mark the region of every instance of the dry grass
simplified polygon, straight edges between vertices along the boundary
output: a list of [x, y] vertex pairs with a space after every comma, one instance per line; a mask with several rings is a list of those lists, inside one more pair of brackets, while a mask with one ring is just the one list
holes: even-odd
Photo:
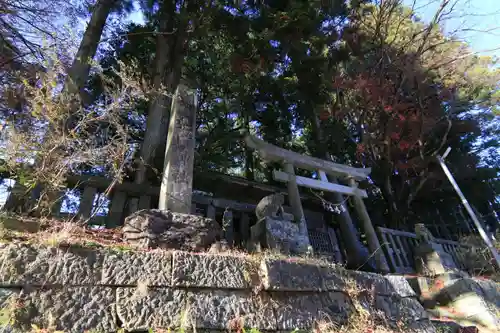
[[315, 323], [314, 331], [318, 333], [395, 333], [412, 332], [402, 322], [396, 323], [390, 323], [385, 314], [374, 306], [375, 302], [375, 295], [374, 290], [369, 290], [361, 286], [352, 279], [344, 279], [345, 287], [344, 292], [348, 295], [351, 301], [352, 308], [347, 319], [344, 323], [338, 323], [334, 320], [327, 317], [322, 320]]
[[[500, 269], [492, 264], [492, 256], [490, 251], [480, 236], [476, 235], [468, 235], [470, 236], [465, 236], [460, 239], [460, 243], [469, 245], [470, 247], [460, 253], [463, 261], [466, 265], [467, 270], [476, 276], [488, 275], [497, 282], [500, 282]], [[500, 232], [495, 236], [496, 240], [494, 244], [497, 251], [500, 252]]]
[[[105, 248], [116, 249], [122, 251], [133, 250], [131, 246], [123, 242], [121, 231], [117, 229], [94, 230], [85, 225], [79, 224], [69, 221], [63, 221], [47, 218], [43, 218], [37, 221], [40, 225], [40, 231], [34, 233], [17, 230], [12, 230], [4, 227], [0, 227], [0, 241], [8, 242], [45, 245], [55, 247], [70, 247], [93, 248]], [[14, 218], [21, 220], [27, 219], [34, 224], [33, 220], [22, 216], [18, 216]]]
[[[31, 73], [29, 77], [22, 73], [18, 73], [18, 85], [10, 87], [3, 100], [0, 95], [0, 102], [11, 107], [13, 115], [4, 119], [0, 152], [2, 156], [2, 169], [15, 177], [17, 187], [13, 190], [20, 199], [15, 205], [14, 209], [42, 216], [50, 215], [53, 205], [60, 197], [60, 193], [66, 189], [66, 174], [76, 172], [83, 166], [102, 170], [103, 175], [115, 182], [121, 180], [125, 164], [130, 154], [127, 129], [123, 119], [132, 110], [137, 99], [144, 98], [146, 93], [132, 77], [136, 69], [121, 65], [121, 72], [113, 73], [117, 76], [112, 79], [103, 75], [103, 71], [94, 65], [92, 71], [99, 78], [103, 92], [98, 102], [84, 104], [77, 97], [63, 89], [66, 68], [55, 53], [47, 52], [46, 61], [35, 74]], [[28, 199], [35, 188], [39, 192], [34, 199]]]
[[[6, 215], [0, 215], [0, 241], [7, 242], [25, 243], [45, 245], [55, 247], [105, 248], [121, 251], [131, 251], [138, 250], [125, 242], [122, 234], [121, 229], [105, 229], [95, 230], [84, 224], [44, 217], [35, 219], [23, 216], [9, 215], [8, 218], [13, 220], [15, 225], [23, 225], [29, 223], [37, 223], [39, 230], [38, 232], [23, 232], [22, 229], [16, 230], [2, 227], [1, 219]], [[228, 248], [216, 253], [210, 253], [209, 250], [198, 252], [189, 252], [195, 254], [241, 257], [246, 258], [255, 263], [259, 263], [265, 260], [281, 260], [294, 263], [316, 265], [326, 267], [333, 267], [343, 269], [343, 265], [332, 263], [328, 258], [311, 256], [292, 256], [281, 253], [276, 250], [268, 249], [258, 253], [249, 253], [241, 249], [235, 248]], [[148, 250], [151, 251], [172, 251], [163, 249]]]

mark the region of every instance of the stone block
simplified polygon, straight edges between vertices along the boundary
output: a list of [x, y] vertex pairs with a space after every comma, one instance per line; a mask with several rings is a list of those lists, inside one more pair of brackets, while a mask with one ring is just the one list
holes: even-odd
[[485, 301], [486, 301], [497, 308], [500, 312], [500, 283], [490, 280], [478, 279], [474, 279], [474, 280], [480, 287], [482, 289]]
[[458, 266], [452, 256], [452, 255], [445, 251], [443, 245], [439, 243], [434, 242], [428, 245], [431, 247], [436, 251], [439, 256], [441, 262], [443, 266], [446, 271], [453, 271], [458, 270]]
[[291, 331], [296, 329], [311, 330], [314, 322], [324, 320], [341, 324], [345, 322], [352, 310], [352, 306], [350, 300], [344, 293], [338, 292], [310, 293], [289, 293], [291, 292], [279, 293], [275, 292], [270, 294], [273, 300], [273, 305], [275, 309], [278, 330], [282, 330]]
[[446, 285], [436, 294], [436, 299], [441, 305], [446, 305], [455, 299], [463, 295], [472, 293], [477, 295], [482, 298], [484, 295], [483, 291], [480, 286], [475, 280], [471, 279], [458, 279], [456, 280], [448, 281]]
[[322, 278], [322, 289], [329, 291], [343, 291], [346, 285], [345, 278], [345, 269], [341, 267], [331, 266], [318, 266], [319, 271]]
[[79, 333], [87, 331], [104, 332], [116, 332], [117, 328], [116, 323], [115, 302], [115, 292], [112, 288], [100, 287], [92, 287], [70, 287], [46, 289], [35, 289], [21, 296], [23, 307], [22, 311], [18, 311], [20, 317], [16, 318], [16, 322], [20, 325], [28, 332], [33, 324], [41, 328], [49, 328], [51, 327], [66, 333]]
[[186, 319], [189, 327], [194, 327], [202, 329], [218, 329], [222, 330], [241, 325], [246, 328], [257, 328], [260, 330], [276, 330], [276, 318], [274, 314], [270, 299], [264, 298], [264, 295], [255, 295], [249, 292], [234, 292], [218, 290], [204, 291], [200, 291], [194, 292], [188, 292], [188, 298], [186, 315], [188, 316]]
[[265, 259], [261, 261], [260, 274], [261, 272], [261, 279], [266, 290], [293, 291], [319, 291], [323, 289], [322, 275], [317, 265], [310, 264], [299, 262], [294, 262], [292, 258], [286, 260], [276, 259]]
[[415, 298], [403, 298], [395, 295], [391, 296], [383, 296], [377, 295], [375, 298], [375, 308], [383, 313], [385, 318], [390, 321], [407, 323], [411, 321], [418, 321], [424, 319], [430, 319], [427, 313], [420, 303]]
[[448, 307], [453, 309], [453, 311], [456, 317], [467, 322], [478, 323], [489, 329], [500, 331], [500, 318], [497, 317], [495, 312], [489, 308], [483, 297], [473, 293], [468, 293], [459, 296], [449, 303], [448, 302]]
[[276, 249], [282, 252], [299, 254], [302, 253], [306, 253], [309, 249], [310, 244], [309, 242], [308, 235], [300, 231], [299, 224], [290, 221], [282, 220], [278, 220], [267, 217], [251, 228], [252, 238], [253, 241], [259, 243], [266, 248], [272, 249]]
[[117, 302], [116, 307], [118, 319], [122, 322], [123, 328], [130, 331], [145, 331], [150, 328], [155, 329], [178, 327], [182, 326], [182, 314], [186, 312], [186, 292], [182, 290], [177, 290], [169, 288], [150, 289], [144, 290], [140, 288], [118, 288], [116, 291]]
[[408, 283], [411, 287], [415, 294], [423, 299], [425, 299], [432, 298], [434, 293], [431, 289], [432, 282], [431, 278], [424, 277], [420, 277], [416, 276], [417, 277], [407, 277], [406, 279]]
[[389, 295], [393, 294], [397, 295], [401, 297], [416, 297], [417, 295], [407, 280], [404, 276], [396, 275], [386, 275], [385, 278], [388, 283], [388, 287]]
[[40, 219], [24, 218], [26, 217], [21, 218], [16, 216], [10, 216], [3, 213], [0, 217], [0, 227], [9, 230], [31, 233], [35, 233], [39, 231], [41, 227]]
[[136, 247], [144, 249], [153, 248], [172, 249], [194, 251], [206, 250], [222, 236], [222, 230], [219, 224], [215, 220], [196, 215], [179, 213], [166, 210], [164, 211], [157, 209], [147, 209], [135, 212], [126, 218], [124, 222], [123, 233], [124, 239], [130, 244]]
[[407, 323], [404, 329], [404, 332], [415, 333], [444, 333], [436, 328], [430, 320], [426, 319], [422, 320], [416, 321], [414, 321]]
[[101, 283], [108, 285], [118, 285], [122, 286], [131, 285], [135, 285], [139, 282], [145, 283], [149, 286], [170, 286], [172, 277], [172, 253], [161, 250], [160, 251], [142, 252], [136, 251], [109, 253], [105, 255], [102, 268], [102, 276]]
[[375, 294], [384, 295], [390, 295], [394, 294], [394, 288], [390, 285], [388, 281], [384, 276], [377, 274], [359, 271], [355, 271], [345, 270], [343, 273], [344, 281], [348, 284], [355, 283], [357, 289], [364, 291], [369, 291]]
[[15, 285], [19, 286], [26, 285], [38, 286], [57, 285], [93, 285], [98, 284], [101, 280], [101, 272], [103, 257], [102, 253], [86, 249], [75, 248], [34, 247], [30, 245], [10, 244], [0, 250], [0, 281], [0, 285]]
[[497, 314], [498, 308], [489, 302], [490, 296], [483, 289], [476, 279], [464, 278], [452, 281], [439, 292], [435, 297], [440, 306], [453, 309], [453, 315], [462, 320], [469, 322], [476, 322], [490, 329], [495, 329], [500, 330], [500, 323]]
[[257, 285], [259, 281], [258, 272], [258, 267], [256, 263], [252, 263], [249, 259], [243, 256], [210, 255], [208, 254], [192, 254], [184, 252], [175, 252], [173, 256], [173, 263], [172, 280], [173, 286], [192, 287], [201, 287], [227, 289], [250, 289], [252, 285], [252, 280]]

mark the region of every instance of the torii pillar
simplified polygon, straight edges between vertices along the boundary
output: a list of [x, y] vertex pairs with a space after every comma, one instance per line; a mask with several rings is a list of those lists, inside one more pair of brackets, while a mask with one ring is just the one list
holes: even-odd
[[[358, 195], [353, 196], [355, 208], [358, 215], [362, 222], [363, 230], [367, 236], [368, 246], [370, 252], [375, 258], [376, 264], [379, 271], [383, 273], [387, 273], [390, 271], [381, 246], [367, 210], [362, 197]], [[350, 186], [354, 188], [358, 188], [358, 184], [356, 180], [352, 177], [348, 177], [347, 180]]]

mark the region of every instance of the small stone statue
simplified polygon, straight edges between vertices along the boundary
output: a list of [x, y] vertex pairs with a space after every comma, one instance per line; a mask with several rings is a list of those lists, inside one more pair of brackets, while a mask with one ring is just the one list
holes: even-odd
[[417, 236], [417, 240], [423, 243], [431, 243], [435, 241], [435, 240], [431, 232], [426, 228], [424, 224], [420, 223], [416, 224], [415, 225], [415, 232]]
[[274, 219], [280, 220], [284, 220], [284, 211], [283, 207], [284, 201], [284, 196], [280, 193], [276, 193], [267, 196], [261, 199], [256, 208], [255, 211], [257, 217], [257, 221], [260, 221], [267, 217], [270, 217]]
[[224, 252], [229, 250], [229, 246], [227, 242], [225, 240], [221, 240], [212, 244], [208, 252], [214, 254]]

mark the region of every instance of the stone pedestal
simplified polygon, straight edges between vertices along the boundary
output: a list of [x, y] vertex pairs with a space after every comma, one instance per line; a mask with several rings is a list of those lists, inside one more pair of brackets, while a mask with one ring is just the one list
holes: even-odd
[[122, 230], [124, 240], [133, 247], [141, 249], [152, 249], [156, 248], [184, 250], [189, 251], [199, 251], [209, 249], [211, 245], [220, 239], [222, 235], [222, 231], [218, 223], [213, 219], [190, 214], [185, 214], [174, 212], [155, 209], [137, 211], [126, 218]]
[[290, 221], [282, 220], [277, 220], [267, 217], [251, 227], [251, 235], [252, 243], [258, 246], [270, 249], [276, 249], [281, 252], [295, 254], [307, 253], [310, 248], [309, 238], [307, 234], [307, 230], [301, 230], [299, 224]]

